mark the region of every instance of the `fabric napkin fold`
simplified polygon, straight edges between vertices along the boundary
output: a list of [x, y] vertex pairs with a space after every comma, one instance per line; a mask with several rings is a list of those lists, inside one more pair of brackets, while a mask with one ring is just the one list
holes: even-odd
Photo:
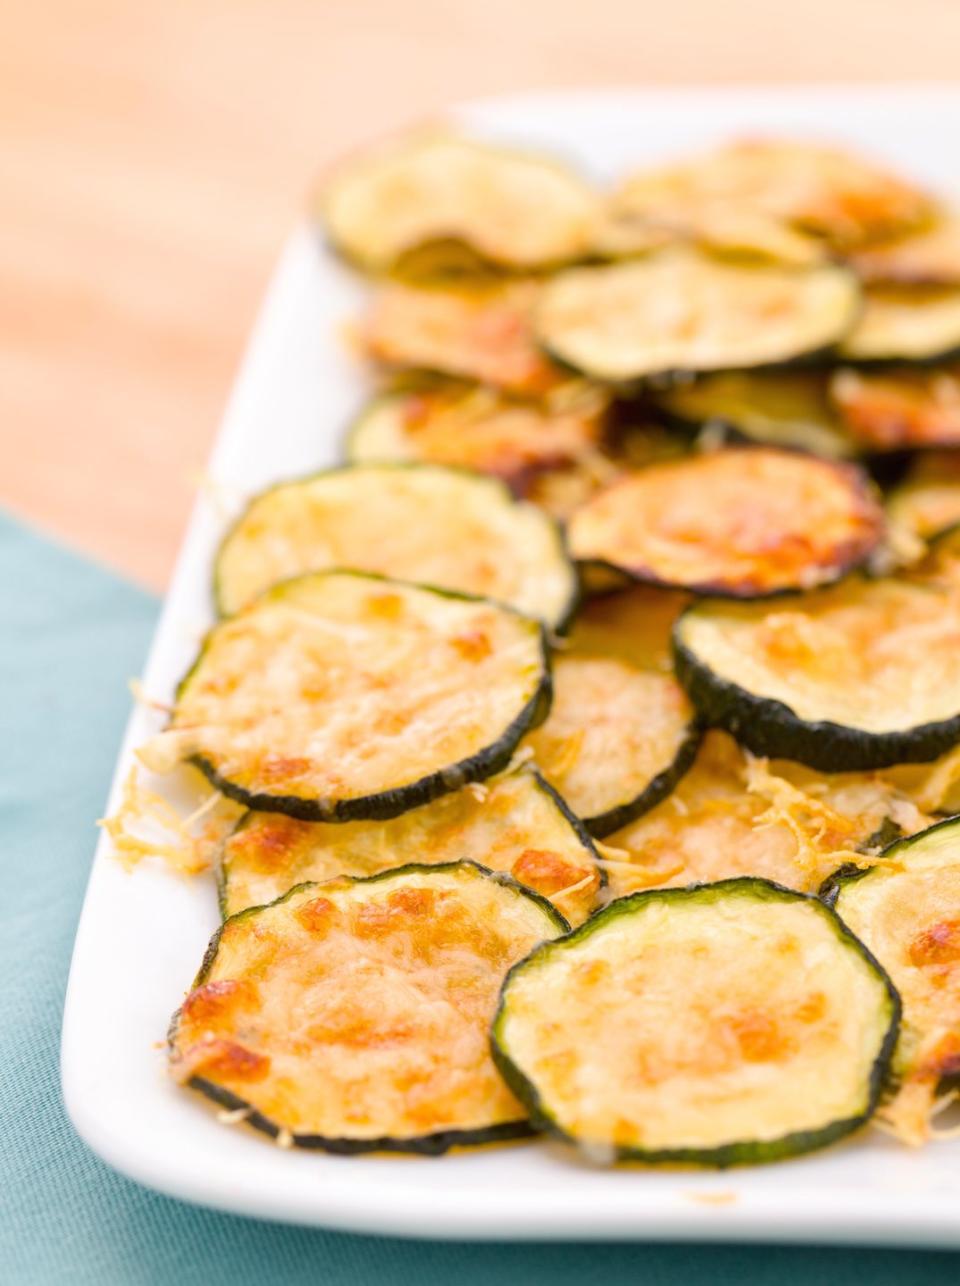
[[440, 1242], [359, 1236], [265, 1223], [199, 1209], [148, 1191], [104, 1166], [74, 1134], [61, 1103], [58, 1060], [62, 1006], [72, 943], [105, 796], [129, 702], [126, 678], [139, 673], [158, 610], [154, 598], [0, 514], [0, 872], [0, 1280], [7, 1286], [87, 1286], [297, 1284], [332, 1286], [463, 1286], [491, 1282], [543, 1286], [597, 1286], [636, 1281], [652, 1286], [698, 1283], [785, 1286], [805, 1282], [902, 1286], [946, 1281], [958, 1262], [952, 1253], [759, 1246], [504, 1244]]

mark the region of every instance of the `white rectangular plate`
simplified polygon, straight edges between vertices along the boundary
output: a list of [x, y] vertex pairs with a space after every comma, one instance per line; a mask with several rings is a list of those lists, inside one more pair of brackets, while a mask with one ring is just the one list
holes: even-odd
[[[719, 1173], [593, 1169], [541, 1143], [462, 1153], [441, 1159], [345, 1158], [279, 1149], [249, 1130], [219, 1125], [208, 1102], [174, 1087], [166, 1075], [162, 1042], [170, 1015], [187, 989], [218, 919], [212, 881], [182, 880], [149, 863], [125, 875], [102, 841], [96, 855], [75, 949], [63, 1028], [62, 1071], [66, 1105], [79, 1133], [109, 1164], [147, 1185], [181, 1198], [252, 1215], [361, 1231], [450, 1237], [812, 1240], [960, 1246], [960, 1139], [913, 1153], [874, 1132], [811, 1157], [764, 1168]], [[951, 186], [960, 149], [960, 91], [948, 89], [870, 89], [543, 93], [468, 105], [452, 115], [480, 136], [513, 141], [565, 155], [603, 182], [628, 167], [743, 132], [784, 131], [859, 144], [935, 188]], [[305, 231], [294, 239], [281, 260], [209, 466], [215, 495], [239, 497], [280, 478], [337, 461], [346, 424], [363, 393], [361, 373], [342, 344], [342, 326], [361, 298], [360, 288]], [[209, 618], [210, 561], [225, 518], [213, 501], [201, 498], [193, 517], [145, 674], [147, 691], [165, 699], [190, 661]], [[110, 807], [130, 763], [131, 749], [157, 728], [157, 717], [141, 709], [133, 714], [121, 752]]]

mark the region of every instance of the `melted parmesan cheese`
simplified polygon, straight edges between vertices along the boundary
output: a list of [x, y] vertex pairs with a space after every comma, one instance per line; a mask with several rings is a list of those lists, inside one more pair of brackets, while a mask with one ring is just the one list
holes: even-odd
[[955, 717], [960, 711], [960, 594], [949, 588], [891, 579], [853, 582], [790, 602], [774, 604], [711, 604], [708, 610], [693, 609], [681, 624], [682, 642], [718, 677], [733, 682], [756, 696], [783, 702], [801, 719], [811, 722], [828, 721], [876, 734], [904, 730]]
[[466, 787], [385, 822], [305, 823], [279, 814], [249, 813], [224, 846], [222, 864], [225, 915], [232, 915], [250, 906], [266, 904], [303, 881], [323, 881], [339, 876], [366, 876], [409, 863], [442, 863], [467, 858], [493, 870], [503, 871], [552, 900], [571, 923], [580, 923], [593, 907], [600, 881], [594, 856], [560, 806], [536, 776], [528, 771], [517, 771]]
[[858, 291], [854, 278], [845, 269], [831, 265], [799, 271], [770, 266], [737, 265], [682, 251], [669, 251], [649, 258], [607, 266], [571, 269], [556, 275], [543, 289], [534, 322], [541, 341], [558, 358], [596, 378], [620, 382], [675, 371], [705, 371], [779, 363], [834, 343], [852, 327], [858, 305]]
[[574, 514], [569, 527], [570, 549], [577, 559], [605, 561], [641, 579], [707, 590], [714, 589], [748, 596], [790, 587], [810, 587], [831, 580], [866, 558], [882, 533], [882, 515], [861, 474], [848, 466], [769, 448], [726, 448], [714, 452], [650, 466], [613, 484]]
[[253, 500], [226, 538], [218, 555], [216, 576], [219, 604], [224, 614], [233, 614], [274, 583], [309, 571], [350, 568], [497, 599], [555, 625], [565, 616], [575, 592], [575, 577], [555, 526], [536, 507], [515, 499], [497, 482], [439, 466], [370, 465], [335, 470], [275, 487]]
[[872, 1072], [892, 1020], [892, 1006], [882, 979], [816, 902], [764, 901], [736, 887], [715, 892], [692, 890], [687, 899], [657, 899], [611, 907], [590, 933], [539, 952], [511, 978], [495, 1030], [497, 1042], [536, 1091], [542, 1109], [574, 1142], [630, 1149], [712, 1149], [737, 1141], [771, 1142], [798, 1131], [815, 1131], [869, 1110]]
[[908, 833], [921, 829], [931, 820], [901, 788], [884, 774], [822, 774], [793, 763], [752, 759], [726, 734], [713, 730], [706, 735], [696, 761], [668, 798], [641, 818], [609, 836], [603, 852], [610, 896], [617, 897], [651, 887], [673, 887], [746, 875], [760, 876], [800, 891], [815, 892], [824, 879], [845, 863], [863, 864], [873, 859], [862, 851], [889, 818]]
[[304, 576], [269, 593], [245, 611], [215, 627], [180, 694], [173, 720], [173, 729], [191, 732], [191, 748], [224, 780], [252, 795], [292, 796], [313, 802], [320, 812], [340, 802], [416, 785], [434, 774], [449, 774], [448, 790], [464, 784], [458, 765], [497, 746], [509, 753], [511, 736], [523, 735], [518, 722], [542, 686], [544, 670], [540, 625], [486, 601], [459, 599], [417, 587], [345, 573]]
[[557, 926], [537, 903], [468, 866], [404, 872], [368, 884], [341, 880], [302, 888], [280, 903], [225, 923], [214, 960], [180, 1012], [173, 1041], [171, 1068], [179, 1082], [197, 1079], [232, 1094], [290, 1134], [368, 1141], [386, 1138], [402, 1141], [440, 1132], [481, 1130], [523, 1119], [523, 1112], [498, 1076], [489, 1054], [488, 1029], [504, 973], [539, 941], [557, 934]]

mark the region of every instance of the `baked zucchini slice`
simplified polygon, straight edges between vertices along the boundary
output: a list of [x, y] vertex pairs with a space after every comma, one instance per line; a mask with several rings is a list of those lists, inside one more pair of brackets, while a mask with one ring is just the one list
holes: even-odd
[[873, 452], [960, 447], [960, 367], [934, 366], [919, 368], [897, 368], [876, 373], [845, 368], [835, 371], [830, 381], [830, 397], [848, 433], [864, 450]]
[[888, 1073], [900, 1013], [897, 992], [873, 957], [824, 903], [763, 880], [744, 878], [704, 886], [647, 892], [617, 901], [567, 936], [542, 945], [509, 971], [493, 1026], [493, 1054], [509, 1086], [527, 1108], [532, 1122], [597, 1161], [679, 1162], [713, 1167], [771, 1161], [811, 1151], [854, 1131], [872, 1115]]
[[[442, 134], [424, 133], [395, 140], [345, 159], [330, 178], [320, 196], [320, 215], [334, 247], [359, 266], [374, 273], [404, 266], [404, 259], [440, 244], [448, 254], [460, 245], [485, 263], [516, 270], [538, 269], [580, 257], [588, 249], [596, 213], [596, 197], [573, 173], [551, 160]], [[437, 258], [430, 258], [429, 268], [436, 271]]]
[[475, 386], [443, 385], [418, 391], [398, 392], [377, 397], [364, 409], [350, 430], [346, 452], [351, 463], [424, 462], [471, 469], [501, 478], [521, 495], [535, 474], [576, 462], [583, 454], [601, 449], [608, 398], [600, 390], [581, 385], [557, 406], [508, 398], [492, 389]]
[[890, 494], [886, 505], [889, 521], [925, 540], [931, 540], [960, 523], [960, 452], [932, 451], [920, 454], [913, 460], [906, 475]]
[[669, 166], [639, 172], [624, 179], [614, 200], [619, 209], [631, 212], [637, 221], [645, 216], [655, 224], [697, 226], [723, 215], [734, 222], [749, 219], [754, 227], [753, 240], [760, 244], [783, 245], [783, 233], [789, 229], [819, 237], [830, 246], [846, 249], [921, 226], [932, 218], [936, 209], [927, 194], [866, 158], [844, 150], [787, 138], [752, 138], [736, 140]]
[[531, 1132], [523, 1110], [500, 1079], [488, 1051], [488, 1029], [505, 970], [543, 940], [564, 931], [566, 923], [550, 904], [506, 877], [466, 862], [432, 866], [411, 865], [363, 880], [342, 879], [299, 885], [273, 904], [244, 911], [226, 921], [211, 942], [193, 988], [170, 1026], [170, 1060], [173, 1077], [230, 1109], [247, 1110], [250, 1125], [288, 1143], [342, 1153], [391, 1151], [439, 1154], [454, 1146], [515, 1138]]
[[948, 358], [960, 351], [960, 289], [949, 287], [910, 287], [875, 285], [865, 289], [863, 311], [855, 326], [837, 347], [840, 358], [859, 363], [933, 362]]
[[693, 709], [670, 669], [669, 639], [672, 623], [685, 603], [684, 595], [638, 586], [624, 592], [592, 600], [578, 616], [566, 649], [554, 660], [554, 702], [546, 722], [526, 739], [538, 766], [593, 835], [604, 836], [655, 805], [669, 793], [693, 761], [700, 735]]
[[724, 596], [759, 597], [790, 589], [808, 588], [836, 580], [867, 559], [883, 535], [883, 512], [865, 475], [854, 466], [768, 447], [730, 447], [644, 468], [616, 482], [574, 513], [567, 528], [571, 551], [576, 560], [609, 565], [639, 580]]
[[878, 958], [893, 980], [903, 1001], [903, 1022], [892, 1068], [900, 1081], [897, 1096], [884, 1113], [906, 1141], [919, 1144], [929, 1137], [929, 1119], [941, 1080], [954, 1080], [960, 1073], [960, 819], [951, 818], [888, 848], [877, 864], [868, 870], [837, 878], [830, 893], [842, 919]]
[[906, 784], [877, 773], [821, 773], [786, 760], [757, 760], [743, 751], [727, 734], [713, 729], [706, 734], [694, 762], [670, 795], [652, 810], [605, 838], [602, 849], [610, 896], [618, 898], [647, 888], [681, 886], [743, 876], [759, 876], [804, 892], [815, 892], [841, 861], [855, 866], [871, 859], [887, 839], [922, 829], [932, 820], [916, 803]]
[[738, 264], [677, 249], [641, 259], [606, 266], [575, 268], [559, 273], [543, 287], [533, 322], [540, 342], [552, 357], [592, 378], [617, 384], [697, 372], [779, 365], [815, 354], [839, 341], [854, 326], [860, 307], [860, 289], [854, 274], [842, 266], [831, 264], [801, 270], [769, 265]]
[[603, 209], [593, 243], [594, 254], [604, 259], [630, 258], [680, 244], [693, 245], [708, 252], [734, 259], [774, 262], [796, 266], [807, 266], [824, 261], [826, 255], [821, 242], [761, 212], [723, 201], [704, 201], [694, 204], [666, 199], [658, 206], [656, 200], [646, 201], [640, 191], [624, 189], [612, 197]]
[[508, 875], [552, 901], [571, 923], [580, 923], [593, 908], [602, 881], [593, 842], [561, 798], [537, 773], [523, 767], [449, 794], [386, 822], [361, 821], [336, 824], [305, 822], [279, 814], [247, 812], [224, 844], [219, 869], [221, 911], [226, 918], [251, 906], [266, 904], [304, 881], [322, 882], [339, 876], [364, 877], [395, 867], [413, 856], [419, 863], [442, 864], [465, 857]]
[[533, 505], [517, 500], [498, 480], [437, 465], [370, 465], [336, 469], [278, 485], [255, 497], [225, 537], [216, 559], [214, 581], [217, 609], [226, 616], [243, 608], [272, 584], [309, 571], [346, 567], [497, 599], [560, 629], [573, 611], [577, 594], [576, 576], [557, 525]]
[[929, 226], [903, 237], [864, 247], [851, 255], [849, 261], [864, 282], [920, 286], [960, 286], [960, 215], [948, 213]]
[[315, 821], [385, 819], [505, 768], [522, 736], [546, 716], [552, 691], [543, 625], [501, 604], [354, 572], [322, 572], [281, 583], [209, 632], [195, 663], [179, 686], [170, 727], [141, 753], [149, 766], [159, 769], [189, 758], [225, 795], [249, 807]]
[[931, 761], [960, 741], [960, 654], [956, 645], [960, 624], [960, 602], [949, 588], [904, 577], [870, 580], [855, 577], [839, 586], [778, 604], [698, 603], [682, 616], [673, 630], [677, 675], [707, 723], [727, 729], [753, 752], [794, 759], [825, 771], [869, 770], [897, 764]]
[[795, 448], [828, 458], [845, 458], [857, 454], [857, 447], [838, 419], [827, 397], [827, 380], [822, 372], [811, 370], [760, 370], [745, 372], [728, 372], [702, 376], [692, 382], [656, 391], [655, 403], [669, 421], [683, 427], [721, 429], [732, 438], [776, 446]]
[[524, 396], [542, 396], [569, 379], [539, 348], [532, 334], [532, 312], [539, 294], [539, 285], [530, 281], [483, 279], [457, 284], [410, 285], [394, 281], [378, 290], [358, 331], [359, 345], [371, 359], [392, 368], [409, 368], [433, 374], [472, 380]]

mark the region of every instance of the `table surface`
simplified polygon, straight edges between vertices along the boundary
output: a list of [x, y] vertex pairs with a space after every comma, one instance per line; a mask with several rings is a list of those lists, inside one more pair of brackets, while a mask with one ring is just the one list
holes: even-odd
[[660, 11], [625, 0], [595, 0], [586, 6], [543, 0], [214, 0], [0, 0], [0, 445], [0, 502], [145, 583], [160, 589], [166, 580], [199, 475], [272, 262], [317, 170], [346, 147], [461, 98], [528, 87], [713, 83], [956, 79], [960, 8], [951, 0], [809, 0], [791, 9], [747, 0], [673, 0]]

